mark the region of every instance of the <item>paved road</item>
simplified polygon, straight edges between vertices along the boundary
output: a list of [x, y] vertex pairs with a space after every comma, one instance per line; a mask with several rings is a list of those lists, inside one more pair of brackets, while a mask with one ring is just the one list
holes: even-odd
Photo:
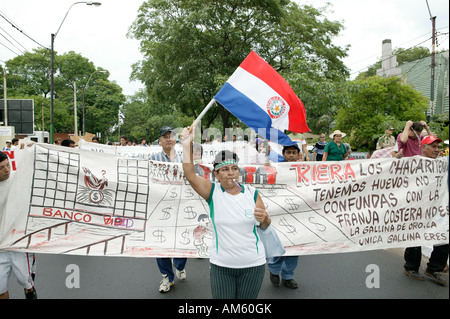
[[[161, 278], [154, 258], [94, 257], [40, 254], [38, 258], [36, 285], [39, 299], [115, 298], [122, 299], [211, 299], [209, 275], [209, 261], [205, 259], [190, 259], [187, 265], [187, 278], [184, 282], [176, 281], [170, 293], [164, 294], [157, 292]], [[268, 269], [258, 298], [265, 299], [345, 299], [349, 298], [364, 299], [386, 298], [384, 299], [405, 298], [449, 299], [449, 288], [440, 286], [428, 280], [422, 282], [413, 280], [402, 274], [403, 257], [402, 250], [380, 250], [375, 251], [340, 254], [301, 256], [295, 277], [300, 286], [297, 290], [291, 290], [284, 286], [275, 287], [269, 282]], [[80, 274], [80, 288], [66, 288], [66, 279], [73, 271], [66, 272], [66, 266], [74, 264], [78, 266]], [[376, 274], [372, 271], [366, 273], [366, 266], [376, 264], [379, 269], [379, 288], [366, 288], [366, 280], [369, 275]], [[23, 298], [23, 292], [12, 276], [9, 283], [10, 298], [19, 299]], [[422, 262], [421, 274], [426, 266], [425, 258]]]

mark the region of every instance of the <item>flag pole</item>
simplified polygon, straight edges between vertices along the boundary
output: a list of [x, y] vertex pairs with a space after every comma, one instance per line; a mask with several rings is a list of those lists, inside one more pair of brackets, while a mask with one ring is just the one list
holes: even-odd
[[213, 106], [216, 101], [214, 98], [213, 98], [204, 109], [197, 118], [196, 118], [191, 126], [190, 132], [194, 126], [195, 127], [198, 123], [204, 116], [209, 109]]

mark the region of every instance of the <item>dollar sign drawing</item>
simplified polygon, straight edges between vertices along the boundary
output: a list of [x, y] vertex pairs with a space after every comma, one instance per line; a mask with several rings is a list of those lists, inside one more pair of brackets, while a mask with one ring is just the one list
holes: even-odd
[[292, 211], [297, 211], [300, 206], [301, 205], [295, 204], [295, 203], [293, 199], [289, 197], [290, 198], [286, 198], [285, 201], [288, 204], [292, 206], [288, 209]]
[[172, 198], [176, 198], [178, 196], [175, 188], [172, 188], [171, 191], [170, 197]]
[[183, 238], [183, 240], [179, 242], [183, 245], [188, 245], [190, 242], [189, 236], [189, 232], [187, 228], [181, 235]]
[[153, 236], [157, 239], [154, 240], [158, 243], [162, 243], [166, 241], [166, 239], [163, 235], [164, 231], [160, 229], [158, 229], [152, 232]]
[[188, 219], [191, 220], [191, 219], [195, 219], [197, 215], [198, 214], [194, 211], [192, 206], [188, 206], [184, 208], [184, 210], [187, 215], [188, 216], [184, 218]]
[[294, 226], [290, 225], [288, 221], [283, 217], [284, 218], [280, 219], [279, 224], [281, 226], [286, 227], [287, 231], [287, 233], [292, 234], [296, 233], [296, 228]]
[[161, 220], [166, 220], [170, 218], [171, 217], [170, 210], [172, 210], [172, 206], [168, 206], [170, 207], [167, 207], [163, 209], [162, 210], [164, 214], [163, 214], [162, 218], [159, 219]]
[[273, 189], [269, 189], [268, 193], [272, 196], [276, 196], [277, 195], [276, 191], [272, 188]]
[[314, 217], [309, 217], [308, 219], [310, 223], [315, 225], [317, 230], [317, 231], [324, 232], [326, 230], [326, 226], [320, 223], [312, 221], [314, 220]]
[[186, 196], [187, 197], [189, 198], [194, 196], [194, 192], [193, 194], [192, 189], [188, 188], [185, 190]]

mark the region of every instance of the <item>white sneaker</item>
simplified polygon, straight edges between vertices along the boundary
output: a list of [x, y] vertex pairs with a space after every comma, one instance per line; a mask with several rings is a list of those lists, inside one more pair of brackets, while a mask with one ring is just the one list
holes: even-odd
[[171, 283], [169, 280], [168, 275], [162, 275], [163, 278], [160, 284], [159, 291], [159, 292], [164, 293], [168, 292], [170, 289], [174, 284], [173, 280]]
[[177, 268], [176, 270], [176, 274], [177, 278], [181, 280], [185, 280], [186, 278], [186, 270], [184, 269], [180, 271]]

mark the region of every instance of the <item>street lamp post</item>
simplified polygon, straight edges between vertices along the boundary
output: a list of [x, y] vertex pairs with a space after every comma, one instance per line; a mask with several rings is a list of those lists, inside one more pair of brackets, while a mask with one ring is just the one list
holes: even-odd
[[107, 73], [107, 71], [103, 70], [96, 70], [89, 76], [88, 80], [83, 88], [82, 93], [82, 118], [83, 122], [82, 127], [82, 131], [83, 137], [85, 134], [85, 91], [92, 77], [95, 73]]
[[80, 2], [76, 2], [71, 5], [67, 11], [56, 33], [51, 33], [51, 64], [50, 87], [50, 97], [51, 101], [50, 106], [50, 144], [54, 144], [54, 40], [62, 26], [69, 12], [74, 5], [78, 4], [82, 4], [98, 6], [102, 4], [99, 2], [87, 2], [84, 1]]

